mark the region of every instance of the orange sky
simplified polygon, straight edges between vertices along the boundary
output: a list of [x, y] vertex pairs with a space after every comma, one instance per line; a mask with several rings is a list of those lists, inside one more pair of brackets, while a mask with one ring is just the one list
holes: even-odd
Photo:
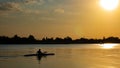
[[101, 7], [100, 8], [99, 0], [22, 0], [13, 0], [15, 1], [7, 0], [1, 0], [0, 3], [1, 3], [0, 8], [0, 35], [12, 36], [16, 34], [17, 34], [20, 36], [27, 36], [30, 34], [34, 35], [36, 38], [49, 37], [63, 37], [70, 36], [73, 38], [85, 37], [92, 38], [101, 38], [104, 36], [108, 37], [109, 36], [115, 36], [120, 37], [120, 19], [119, 21], [120, 15], [120, 6], [119, 6], [115, 9], [111, 11], [106, 10]]

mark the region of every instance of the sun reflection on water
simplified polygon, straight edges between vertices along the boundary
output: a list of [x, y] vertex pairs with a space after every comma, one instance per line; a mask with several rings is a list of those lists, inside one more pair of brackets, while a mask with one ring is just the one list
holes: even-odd
[[116, 46], [118, 45], [116, 44], [100, 44], [101, 47], [105, 49], [111, 49], [115, 47]]

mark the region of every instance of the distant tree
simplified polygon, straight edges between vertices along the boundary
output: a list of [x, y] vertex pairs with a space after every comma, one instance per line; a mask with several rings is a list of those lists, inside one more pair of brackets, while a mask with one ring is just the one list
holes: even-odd
[[9, 37], [5, 36], [0, 36], [0, 43], [5, 44], [3, 43], [7, 43], [11, 41]]
[[64, 43], [64, 40], [62, 38], [56, 37], [54, 41], [56, 43]]
[[105, 42], [114, 42], [112, 43], [116, 42], [119, 42], [120, 41], [118, 37], [109, 37], [105, 39]]
[[72, 41], [72, 38], [68, 36], [63, 39], [66, 40]]
[[18, 35], [14, 35], [13, 38], [15, 39], [19, 39], [20, 37]]
[[33, 35], [29, 35], [28, 39], [31, 40], [35, 40], [34, 36]]
[[72, 38], [68, 36], [64, 38], [64, 42], [67, 43], [72, 43]]
[[21, 43], [21, 39], [18, 35], [14, 35], [11, 39], [11, 42], [9, 43], [15, 43], [16, 44]]
[[54, 39], [57, 41], [62, 41], [64, 39], [57, 37]]
[[47, 39], [43, 38], [42, 39], [41, 41], [45, 41]]

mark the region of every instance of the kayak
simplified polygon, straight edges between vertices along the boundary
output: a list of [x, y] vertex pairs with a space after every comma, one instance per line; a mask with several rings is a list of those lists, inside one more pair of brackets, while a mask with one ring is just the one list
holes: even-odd
[[43, 53], [41, 54], [31, 54], [23, 55], [27, 57], [30, 56], [44, 56], [55, 55], [54, 53]]

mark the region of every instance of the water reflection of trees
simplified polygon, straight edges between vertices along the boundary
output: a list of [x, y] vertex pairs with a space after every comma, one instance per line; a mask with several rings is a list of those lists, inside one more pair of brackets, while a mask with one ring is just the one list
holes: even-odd
[[70, 37], [68, 36], [64, 38], [60, 38], [58, 37], [54, 38], [50, 38], [46, 37], [47, 38], [42, 38], [42, 40], [40, 40], [34, 39], [36, 38], [32, 35], [27, 36], [29, 37], [21, 37], [17, 35], [12, 36], [14, 37], [2, 36], [0, 36], [0, 44], [70, 44], [85, 43], [120, 43], [120, 39], [117, 37], [109, 37], [107, 38], [103, 37], [103, 39], [96, 39], [90, 38], [92, 39], [84, 38], [74, 39], [74, 40]]

